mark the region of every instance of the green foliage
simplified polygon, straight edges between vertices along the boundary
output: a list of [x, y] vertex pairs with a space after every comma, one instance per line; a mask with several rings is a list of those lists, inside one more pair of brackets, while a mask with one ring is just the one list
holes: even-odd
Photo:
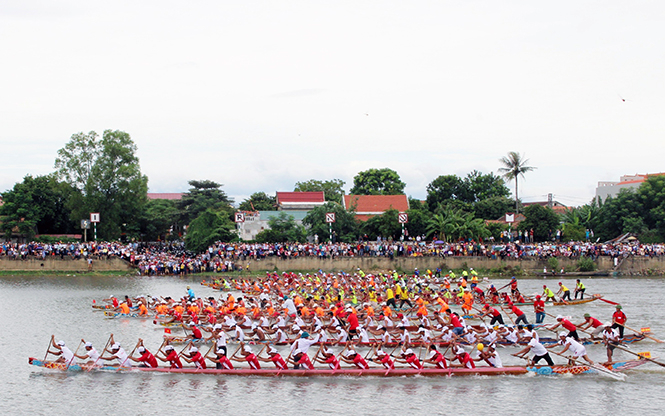
[[272, 211], [276, 209], [277, 204], [275, 196], [270, 196], [263, 192], [256, 192], [250, 196], [250, 197], [239, 204], [239, 209], [243, 211]]
[[524, 173], [535, 170], [535, 167], [527, 166], [528, 159], [523, 159], [519, 153], [512, 151], [508, 153], [508, 155], [503, 157], [499, 160], [503, 166], [497, 170], [508, 180], [515, 180], [515, 211], [519, 213], [518, 184], [518, 177], [524, 177]]
[[489, 232], [489, 235], [494, 237], [495, 241], [499, 241], [500, 239], [501, 232], [504, 231], [508, 230], [508, 225], [500, 223], [490, 223], [486, 225], [486, 226]]
[[549, 257], [547, 261], [547, 264], [548, 270], [556, 271], [559, 270], [559, 262], [557, 258], [555, 257]]
[[3, 215], [2, 228], [6, 236], [10, 236], [14, 228], [20, 233], [30, 240], [36, 234], [69, 234], [77, 231], [76, 224], [69, 219], [69, 212], [66, 208], [67, 199], [77, 191], [66, 183], [58, 182], [53, 175], [33, 177], [28, 174], [21, 183], [16, 183], [12, 190], [2, 193], [4, 205], [0, 206], [0, 215]]
[[82, 239], [75, 238], [69, 237], [57, 237], [45, 235], [41, 235], [34, 238], [33, 241], [47, 244], [66, 243], [78, 243], [82, 241]]
[[423, 209], [411, 209], [406, 211], [408, 215], [408, 223], [405, 225], [408, 236], [414, 237], [422, 235], [427, 235], [427, 228], [430, 216], [432, 215], [427, 210]]
[[489, 237], [491, 233], [482, 219], [474, 217], [473, 213], [466, 213], [460, 210], [448, 208], [442, 210], [431, 218], [428, 224], [427, 231], [429, 236], [435, 235], [439, 239], [446, 241], [457, 241], [461, 239], [478, 240]]
[[266, 243], [289, 242], [301, 242], [306, 240], [306, 233], [304, 227], [296, 223], [293, 216], [289, 215], [284, 212], [280, 212], [277, 216], [274, 216], [269, 219], [268, 224], [270, 228], [262, 231], [257, 234], [256, 239], [257, 242]]
[[187, 234], [185, 239], [185, 243], [188, 250], [199, 253], [205, 250], [213, 243], [217, 241], [231, 241], [238, 236], [235, 231], [235, 224], [230, 220], [228, 211], [224, 210], [216, 210], [208, 208], [192, 221], [187, 229]]
[[405, 183], [401, 181], [400, 177], [397, 172], [389, 168], [377, 169], [372, 168], [358, 173], [354, 178], [354, 185], [349, 194], [358, 195], [397, 195], [404, 194]]
[[294, 189], [295, 192], [314, 192], [323, 191], [325, 200], [335, 202], [341, 204], [344, 192], [343, 188], [345, 184], [345, 181], [339, 179], [335, 179], [327, 181], [323, 181], [312, 179], [304, 182], [296, 182]]
[[578, 271], [584, 272], [588, 272], [595, 271], [597, 267], [596, 263], [590, 258], [588, 257], [582, 257], [577, 263], [577, 267]]
[[380, 236], [385, 239], [391, 239], [396, 240], [400, 239], [402, 232], [401, 224], [398, 221], [398, 216], [399, 212], [395, 209], [389, 209], [381, 215], [373, 216], [362, 224], [361, 230], [363, 234], [367, 234], [369, 238], [373, 240]]
[[514, 203], [509, 198], [502, 196], [493, 196], [479, 201], [473, 204], [472, 211], [476, 217], [489, 220], [495, 220], [502, 217], [506, 212], [511, 212]]
[[179, 212], [176, 205], [176, 201], [170, 200], [149, 200], [145, 206], [144, 217], [141, 228], [147, 241], [155, 241], [159, 240], [163, 241], [167, 239], [167, 234], [170, 234], [168, 239], [174, 239], [178, 237], [179, 228], [177, 223]]
[[359, 236], [359, 227], [352, 211], [347, 211], [340, 205], [329, 201], [325, 205], [317, 207], [307, 213], [302, 223], [307, 226], [307, 232], [309, 236], [313, 236], [318, 235], [318, 241], [327, 241], [329, 238], [329, 224], [325, 222], [325, 214], [328, 212], [334, 212], [337, 220], [332, 224], [332, 228], [336, 235], [337, 241], [350, 242], [357, 240]]
[[559, 224], [559, 217], [552, 209], [536, 204], [527, 206], [523, 213], [525, 215], [526, 219], [519, 224], [519, 230], [532, 229], [534, 230], [534, 241], [545, 241], [549, 234], [550, 229], [553, 235]]
[[87, 134], [80, 133], [73, 135], [65, 147], [59, 150], [55, 163], [56, 174], [81, 192], [71, 195], [67, 202], [67, 206], [71, 211], [71, 220], [76, 221], [87, 218], [90, 212], [101, 212], [101, 221], [97, 228], [99, 240], [115, 240], [124, 230], [132, 230], [138, 233], [141, 217], [147, 198], [147, 177], [141, 173], [135, 145], [128, 133], [120, 131], [105, 130], [100, 141], [95, 131]]
[[233, 201], [228, 197], [224, 191], [220, 189], [222, 185], [210, 180], [205, 180], [201, 181], [195, 180], [191, 180], [188, 182], [191, 187], [188, 192], [183, 195], [182, 199], [178, 202], [177, 206], [180, 211], [180, 223], [185, 225], [190, 224], [193, 219], [198, 217], [203, 212], [209, 209], [217, 210], [222, 209], [227, 209], [231, 211], [230, 205]]
[[416, 198], [410, 197], [408, 197], [408, 199], [409, 209], [413, 211], [428, 211], [428, 206], [426, 202], [427, 201], [422, 201]]
[[[427, 187], [427, 203], [430, 210], [434, 211], [440, 206], [446, 206], [454, 202], [458, 208], [468, 211], [475, 210], [478, 205], [478, 217], [483, 218], [495, 219], [507, 212], [502, 206], [496, 207], [497, 203], [504, 202], [510, 193], [502, 178], [496, 176], [492, 173], [485, 174], [475, 170], [462, 179], [455, 175], [442, 175], [431, 182]], [[480, 203], [487, 200], [491, 200], [491, 202]]]

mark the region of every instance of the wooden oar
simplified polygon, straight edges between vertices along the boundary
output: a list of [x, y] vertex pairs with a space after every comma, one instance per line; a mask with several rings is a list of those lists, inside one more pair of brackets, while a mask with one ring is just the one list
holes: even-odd
[[598, 297], [598, 299], [607, 303], [614, 305], [619, 305], [619, 303], [617, 302], [610, 301], [605, 299], [601, 297]]
[[43, 362], [44, 361], [46, 361], [49, 352], [52, 345], [54, 341], [54, 335], [51, 336], [53, 337], [51, 337], [48, 345], [47, 348]]
[[111, 334], [105, 345], [104, 350], [103, 348], [102, 352], [92, 365], [90, 365], [87, 371], [91, 371], [94, 367], [104, 354], [110, 342], [113, 337], [113, 334]]
[[649, 358], [634, 352], [626, 348], [616, 344], [615, 348], [617, 348], [621, 350], [629, 353], [636, 356], [654, 363], [663, 367], [665, 367], [665, 363], [660, 362], [656, 360]]
[[[515, 324], [516, 326], [515, 321], [512, 317], [510, 313], [511, 312], [506, 312], [506, 314], [513, 324], [514, 326]], [[502, 305], [499, 305], [501, 309], [501, 310], [505, 312], [505, 310]]]
[[596, 370], [600, 374], [608, 376], [617, 380], [624, 381], [626, 377], [624, 374], [618, 373], [608, 369], [600, 365], [596, 364], [592, 364], [586, 363], [586, 364], [574, 358], [566, 356], [562, 354], [552, 350], [549, 351], [553, 353], [562, 357], [570, 360], [580, 365], [584, 366], [588, 366]]
[[629, 327], [624, 324], [623, 326], [628, 329], [632, 331], [637, 334], [640, 334], [644, 336], [653, 340], [658, 343], [663, 343], [664, 341], [658, 339], [636, 330]]
[[67, 365], [66, 369], [68, 369], [73, 361], [76, 359], [76, 355], [81, 346], [83, 342], [83, 340], [81, 340], [78, 345], [76, 349], [72, 358]]

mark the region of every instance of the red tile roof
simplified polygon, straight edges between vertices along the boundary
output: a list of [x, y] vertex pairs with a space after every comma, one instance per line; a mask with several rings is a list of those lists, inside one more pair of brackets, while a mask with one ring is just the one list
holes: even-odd
[[148, 199], [153, 200], [159, 200], [157, 199], [166, 200], [181, 200], [183, 195], [183, 193], [147, 193], [147, 195]]
[[285, 203], [325, 203], [324, 195], [324, 191], [318, 191], [316, 192], [276, 192], [277, 204]]
[[345, 209], [355, 209], [357, 220], [365, 221], [375, 215], [380, 215], [384, 212], [390, 209], [395, 209], [400, 212], [404, 212], [409, 209], [408, 200], [406, 195], [344, 195], [343, 201]]

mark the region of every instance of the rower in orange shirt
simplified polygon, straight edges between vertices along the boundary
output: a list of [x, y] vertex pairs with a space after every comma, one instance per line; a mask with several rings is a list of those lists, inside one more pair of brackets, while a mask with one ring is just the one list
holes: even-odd
[[123, 314], [128, 314], [130, 313], [130, 309], [126, 302], [122, 302], [117, 308], [115, 308], [116, 311], [120, 311]]

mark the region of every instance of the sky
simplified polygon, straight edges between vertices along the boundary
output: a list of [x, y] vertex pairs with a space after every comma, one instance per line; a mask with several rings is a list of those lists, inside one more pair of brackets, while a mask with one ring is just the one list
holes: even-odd
[[465, 175], [474, 170], [497, 173], [500, 158], [512, 150], [521, 153], [536, 169], [519, 182], [519, 194], [525, 202], [546, 200], [548, 192], [565, 205], [579, 206], [592, 200], [598, 181], [618, 180], [624, 174], [664, 172], [665, 94], [665, 3], [656, 1], [400, 1], [183, 1], [3, 0], [0, 4], [0, 135], [3, 159], [0, 165], [0, 193], [28, 176], [52, 173], [56, 155], [74, 133], [110, 129], [128, 132], [137, 145], [142, 172], [149, 177], [149, 192], [185, 192], [191, 179], [217, 181], [238, 203], [254, 192], [292, 191], [297, 181], [343, 179], [348, 193], [356, 173], [372, 168], [390, 168], [398, 172], [410, 197], [425, 199], [427, 185], [439, 175]]

